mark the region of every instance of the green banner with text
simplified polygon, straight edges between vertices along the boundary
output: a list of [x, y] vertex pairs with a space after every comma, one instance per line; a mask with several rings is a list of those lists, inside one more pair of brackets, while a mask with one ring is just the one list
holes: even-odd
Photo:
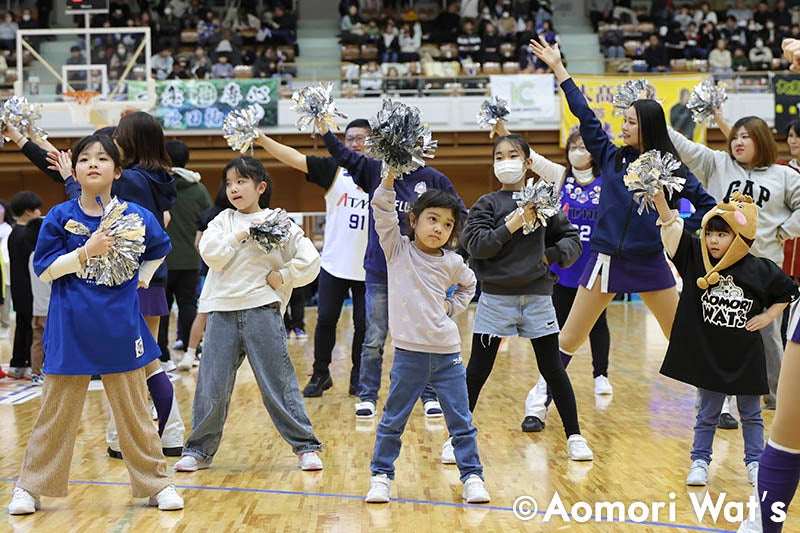
[[[164, 130], [205, 129], [221, 129], [225, 117], [230, 111], [255, 105], [260, 117], [259, 126], [271, 126], [277, 124], [278, 79], [216, 79], [214, 80], [168, 80], [156, 82], [156, 109], [154, 113], [161, 123]], [[130, 81], [128, 90], [129, 100], [139, 100], [146, 97], [146, 82]]]

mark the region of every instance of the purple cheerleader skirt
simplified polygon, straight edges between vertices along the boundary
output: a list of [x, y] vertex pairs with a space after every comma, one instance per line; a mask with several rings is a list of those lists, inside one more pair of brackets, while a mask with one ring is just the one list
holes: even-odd
[[163, 286], [152, 286], [148, 288], [139, 288], [138, 293], [140, 305], [140, 310], [143, 316], [162, 316], [169, 315], [169, 311], [166, 298], [165, 289]]
[[792, 342], [800, 344], [800, 308], [795, 308], [792, 312], [789, 325], [787, 330], [791, 335], [790, 339]]
[[633, 258], [623, 258], [600, 253], [592, 252], [588, 262], [579, 281], [580, 285], [591, 290], [596, 282], [601, 283], [601, 293], [634, 293], [649, 292], [667, 289], [676, 285], [676, 280], [662, 252], [650, 255]]

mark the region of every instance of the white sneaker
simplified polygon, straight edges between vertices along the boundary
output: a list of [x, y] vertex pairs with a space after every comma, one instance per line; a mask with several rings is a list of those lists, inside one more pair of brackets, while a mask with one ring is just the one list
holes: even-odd
[[454, 453], [454, 448], [452, 444], [452, 438], [448, 438], [442, 446], [441, 456], [441, 460], [442, 464], [456, 464], [456, 461]]
[[[763, 529], [761, 517], [761, 510], [760, 505], [756, 505], [753, 513], [748, 512], [747, 517], [741, 524], [736, 533], [763, 533]], [[759, 502], [758, 489], [754, 488], [753, 493], [751, 497], [757, 502]]]
[[160, 362], [160, 364], [164, 372], [170, 372], [176, 370], [177, 367], [175, 363], [170, 359], [169, 361], [163, 362], [165, 361]]
[[359, 402], [355, 404], [355, 416], [358, 418], [371, 418], [375, 416], [376, 412], [376, 403], [369, 401], [364, 402]]
[[390, 501], [391, 489], [391, 481], [386, 474], [381, 474], [372, 476], [370, 477], [370, 488], [366, 496], [365, 501], [368, 503], [387, 503]]
[[607, 377], [602, 375], [601, 375], [594, 378], [595, 386], [594, 391], [596, 395], [609, 395], [613, 393], [613, 389]]
[[184, 508], [184, 501], [177, 492], [174, 485], [169, 485], [160, 491], [155, 495], [150, 497], [148, 501], [148, 505], [153, 507], [157, 506], [159, 510], [169, 511], [170, 510], [180, 510]]
[[708, 479], [708, 462], [699, 459], [692, 462], [689, 474], [686, 479], [686, 485], [691, 486], [706, 486]]
[[464, 488], [462, 494], [462, 498], [468, 503], [488, 503], [490, 500], [490, 494], [485, 490], [484, 482], [477, 474], [471, 474], [464, 483]]
[[182, 358], [177, 365], [177, 369], [181, 371], [189, 371], [192, 369], [194, 362], [194, 356], [186, 354]]
[[11, 501], [8, 505], [8, 513], [11, 515], [20, 515], [31, 514], [40, 508], [40, 499], [22, 488], [18, 487], [14, 487]]
[[748, 480], [752, 486], [756, 486], [756, 482], [759, 465], [758, 461], [752, 461], [746, 465], [747, 473]]
[[175, 471], [182, 472], [192, 472], [203, 469], [207, 469], [211, 466], [209, 462], [202, 461], [195, 457], [190, 455], [184, 455], [181, 459], [177, 461], [173, 467]]
[[309, 451], [298, 455], [298, 467], [305, 471], [317, 471], [323, 469], [323, 464], [321, 460], [317, 454], [313, 451]]
[[439, 418], [443, 417], [443, 411], [440, 404], [438, 400], [431, 400], [424, 402], [423, 406], [425, 415], [428, 418]]
[[593, 453], [589, 447], [585, 438], [579, 434], [573, 434], [568, 438], [567, 445], [569, 458], [574, 461], [589, 461], [593, 460]]

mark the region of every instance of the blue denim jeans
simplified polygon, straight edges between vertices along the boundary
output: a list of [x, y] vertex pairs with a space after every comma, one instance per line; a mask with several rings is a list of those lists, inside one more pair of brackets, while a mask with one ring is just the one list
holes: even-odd
[[[366, 282], [366, 314], [367, 328], [361, 354], [360, 384], [359, 397], [362, 402], [366, 401], [377, 402], [381, 381], [384, 347], [388, 332], [388, 285], [383, 283]], [[422, 402], [436, 400], [436, 394], [429, 384], [426, 384], [421, 392]]]
[[477, 447], [477, 430], [472, 423], [472, 417], [469, 407], [466, 383], [466, 371], [459, 353], [443, 355], [408, 351], [396, 349], [392, 370], [389, 394], [384, 407], [383, 415], [377, 429], [375, 446], [370, 467], [373, 475], [386, 474], [390, 479], [394, 479], [394, 462], [399, 455], [402, 443], [401, 438], [414, 404], [427, 383], [432, 384], [438, 392], [447, 427], [452, 440], [456, 460], [462, 482], [474, 473], [483, 479], [483, 471]]
[[[710, 463], [711, 459], [713, 440], [726, 394], [699, 389], [700, 403], [694, 429], [694, 438], [691, 459], [695, 460], [700, 459]], [[754, 395], [737, 395], [737, 405], [741, 420], [745, 454], [745, 464], [758, 460], [764, 445], [764, 427], [761, 415], [760, 396]]]
[[221, 440], [237, 372], [244, 360], [246, 353], [262, 396], [263, 402], [278, 432], [291, 446], [295, 454], [319, 450], [323, 446], [314, 434], [304, 404], [295, 370], [288, 353], [283, 318], [277, 303], [256, 308], [229, 312], [211, 312], [208, 317], [204, 339], [204, 348], [200, 366], [192, 413], [192, 432], [187, 440], [183, 453], [210, 462], [217, 451]]

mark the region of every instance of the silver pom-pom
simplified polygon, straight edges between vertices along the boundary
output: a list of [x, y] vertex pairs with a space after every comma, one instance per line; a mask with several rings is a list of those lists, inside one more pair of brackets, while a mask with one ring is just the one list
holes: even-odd
[[[32, 104], [24, 97], [14, 96], [5, 101], [0, 110], [0, 127], [4, 128], [8, 125], [12, 126], [25, 136], [34, 140], [38, 141], [46, 139], [48, 135], [46, 131], [35, 124], [41, 117], [41, 105], [37, 104]], [[5, 140], [0, 135], [0, 146], [2, 146]]]
[[523, 223], [523, 233], [526, 235], [531, 233], [540, 227], [545, 227], [549, 218], [555, 215], [561, 209], [561, 195], [555, 184], [549, 181], [542, 179], [535, 182], [533, 178], [529, 178], [525, 186], [518, 192], [517, 199], [518, 211], [521, 216], [526, 206], [532, 206], [535, 217], [532, 221], [527, 221]]
[[642, 154], [632, 163], [628, 167], [623, 180], [628, 189], [634, 193], [634, 198], [639, 205], [638, 212], [641, 216], [643, 211], [655, 208], [654, 196], [665, 189], [667, 198], [671, 197], [672, 193], [681, 191], [686, 180], [682, 177], [672, 174], [681, 167], [681, 162], [670, 153], [661, 154], [658, 150], [651, 150]]
[[120, 285], [132, 279], [138, 273], [140, 256], [146, 250], [145, 241], [146, 228], [140, 215], [136, 213], [123, 214], [129, 205], [125, 202], [121, 202], [115, 197], [106, 205], [97, 231], [108, 231], [110, 237], [114, 237], [114, 244], [109, 251], [90, 260], [85, 267], [84, 271], [87, 279], [95, 280], [96, 284], [111, 286]]
[[390, 99], [384, 99], [382, 108], [370, 121], [372, 132], [366, 141], [366, 155], [385, 162], [398, 180], [402, 175], [410, 173], [425, 165], [424, 158], [434, 158], [433, 153], [437, 147], [437, 141], [432, 139], [432, 135], [428, 125], [422, 122], [418, 109]]
[[714, 115], [714, 109], [722, 105], [727, 99], [726, 89], [722, 84], [716, 85], [710, 80], [703, 80], [694, 87], [686, 107], [692, 111], [692, 117], [695, 123], [701, 123], [710, 117]]
[[655, 99], [655, 88], [649, 84], [645, 79], [637, 79], [627, 81], [618, 87], [613, 100], [614, 114], [620, 115], [624, 114], [627, 110], [636, 100], [645, 99]]
[[293, 93], [291, 109], [301, 115], [296, 122], [297, 129], [302, 131], [311, 123], [316, 130], [316, 118], [327, 124], [329, 129], [333, 130], [337, 129], [336, 118], [346, 119], [347, 115], [337, 110], [332, 95], [334, 84], [330, 83], [306, 87]]
[[481, 104], [481, 108], [477, 115], [477, 122], [480, 128], [490, 128], [501, 121], [506, 121], [510, 111], [508, 107], [508, 101], [495, 95]]
[[250, 227], [250, 233], [248, 240], [253, 241], [263, 249], [266, 253], [270, 253], [274, 248], [282, 248], [288, 242], [291, 232], [291, 228], [292, 222], [285, 210], [279, 208], [271, 211], [265, 220], [261, 223]]
[[258, 138], [259, 133], [257, 128], [259, 121], [258, 114], [254, 104], [245, 108], [230, 111], [224, 120], [222, 126], [223, 136], [231, 148], [236, 151], [243, 153], [252, 147], [253, 142]]

